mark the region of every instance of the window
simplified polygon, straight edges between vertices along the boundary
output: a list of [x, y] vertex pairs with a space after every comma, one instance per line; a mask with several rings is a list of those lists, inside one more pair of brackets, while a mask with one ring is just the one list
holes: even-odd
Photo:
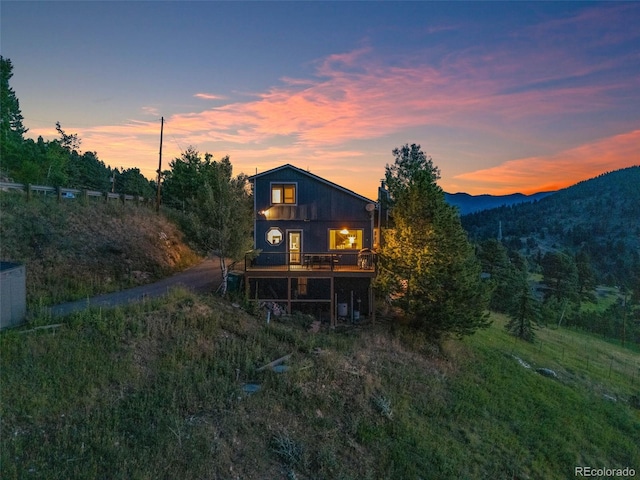
[[271, 187], [271, 204], [296, 204], [296, 184], [273, 184]]
[[299, 277], [297, 280], [297, 294], [300, 295], [305, 296], [309, 293], [307, 288], [308, 284], [308, 279], [305, 277]]
[[281, 230], [277, 227], [272, 227], [267, 231], [266, 238], [268, 243], [272, 245], [278, 245], [282, 242], [283, 238], [283, 235]]
[[346, 228], [342, 229], [329, 229], [329, 250], [359, 250], [363, 248], [363, 229], [349, 229]]

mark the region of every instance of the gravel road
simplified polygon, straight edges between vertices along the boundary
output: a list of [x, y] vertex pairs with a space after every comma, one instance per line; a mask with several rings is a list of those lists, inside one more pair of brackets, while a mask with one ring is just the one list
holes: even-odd
[[199, 264], [184, 271], [154, 283], [140, 286], [127, 290], [105, 294], [90, 298], [58, 305], [51, 307], [50, 312], [53, 317], [65, 316], [89, 307], [111, 307], [139, 301], [144, 299], [161, 297], [166, 294], [174, 287], [181, 286], [198, 293], [214, 292], [221, 283], [221, 273], [218, 259], [207, 259]]

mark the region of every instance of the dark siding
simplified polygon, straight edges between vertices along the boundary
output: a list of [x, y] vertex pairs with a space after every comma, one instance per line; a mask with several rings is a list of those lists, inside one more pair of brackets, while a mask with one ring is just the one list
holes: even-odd
[[[364, 230], [363, 246], [372, 247], [370, 214], [365, 209], [368, 202], [323, 182], [290, 168], [285, 168], [272, 173], [257, 177], [254, 191], [257, 212], [269, 210], [268, 219], [261, 215], [257, 214], [256, 227], [256, 247], [266, 252], [286, 252], [286, 231], [296, 229], [303, 230], [303, 250], [307, 252], [324, 252], [328, 250], [328, 229], [333, 228], [342, 228], [346, 226]], [[270, 188], [273, 183], [297, 182], [297, 205], [270, 206]], [[266, 243], [266, 232], [272, 226], [278, 226], [285, 235], [285, 241], [276, 247]]]

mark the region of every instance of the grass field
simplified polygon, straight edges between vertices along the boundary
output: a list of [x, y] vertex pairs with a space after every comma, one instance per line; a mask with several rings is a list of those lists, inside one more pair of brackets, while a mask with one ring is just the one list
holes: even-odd
[[[0, 334], [1, 424], [2, 439], [0, 477], [62, 479], [80, 478], [361, 479], [573, 479], [575, 466], [634, 468], [640, 475], [640, 410], [630, 405], [640, 396], [639, 351], [623, 348], [571, 330], [539, 329], [535, 345], [517, 341], [503, 331], [504, 318], [495, 315], [493, 326], [463, 340], [447, 340], [440, 348], [387, 324], [308, 332], [310, 319], [300, 316], [266, 324], [219, 298], [198, 296], [178, 290], [166, 299], [113, 310], [83, 312], [70, 317], [62, 327], [28, 332], [7, 331]], [[258, 368], [291, 353], [283, 373]], [[553, 369], [558, 377], [543, 377], [535, 368]]]

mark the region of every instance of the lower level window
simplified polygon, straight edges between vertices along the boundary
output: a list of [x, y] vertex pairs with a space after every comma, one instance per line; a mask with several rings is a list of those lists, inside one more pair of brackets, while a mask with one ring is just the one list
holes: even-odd
[[363, 229], [349, 229], [346, 228], [342, 229], [329, 229], [329, 250], [359, 250], [363, 248]]

